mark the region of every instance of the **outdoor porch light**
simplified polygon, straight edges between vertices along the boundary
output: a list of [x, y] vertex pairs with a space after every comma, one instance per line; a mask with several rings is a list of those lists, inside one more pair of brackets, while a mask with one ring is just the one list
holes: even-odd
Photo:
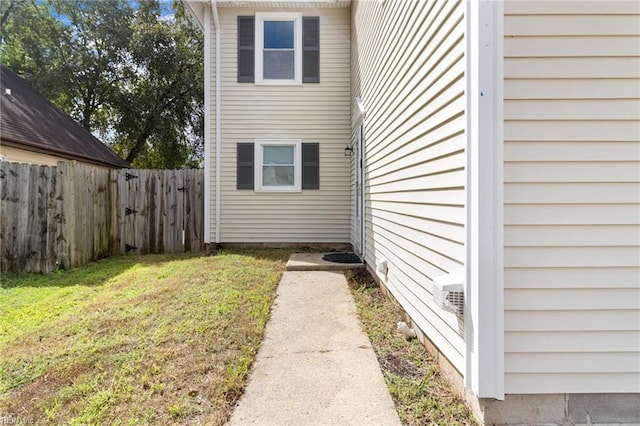
[[351, 156], [353, 153], [353, 148], [350, 146], [346, 146], [344, 150], [344, 155], [347, 156]]

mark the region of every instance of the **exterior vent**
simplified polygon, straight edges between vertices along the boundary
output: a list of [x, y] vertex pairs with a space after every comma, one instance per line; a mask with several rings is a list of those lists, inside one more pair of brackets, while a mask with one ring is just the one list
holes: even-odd
[[459, 316], [463, 316], [464, 310], [464, 276], [460, 273], [454, 273], [441, 276], [434, 278], [433, 283], [433, 299], [435, 304], [442, 309], [446, 311], [451, 312]]

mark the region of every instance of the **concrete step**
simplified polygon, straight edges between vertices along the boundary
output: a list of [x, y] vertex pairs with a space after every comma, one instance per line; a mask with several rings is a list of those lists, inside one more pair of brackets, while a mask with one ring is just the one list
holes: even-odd
[[330, 262], [323, 259], [323, 256], [327, 253], [293, 253], [290, 257], [286, 265], [286, 270], [291, 271], [339, 271], [363, 268], [366, 266], [362, 262], [356, 263], [342, 263]]

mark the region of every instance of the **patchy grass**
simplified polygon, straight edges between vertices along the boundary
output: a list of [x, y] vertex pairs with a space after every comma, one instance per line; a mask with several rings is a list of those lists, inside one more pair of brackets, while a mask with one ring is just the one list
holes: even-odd
[[47, 275], [3, 274], [0, 295], [0, 417], [28, 424], [184, 424], [189, 423], [224, 424], [243, 390], [250, 365], [259, 346], [278, 282], [289, 254], [287, 250], [222, 250], [216, 256], [174, 255], [124, 256], [104, 260], [79, 269]]
[[440, 372], [436, 362], [428, 353], [419, 341], [415, 339], [409, 341], [396, 331], [397, 322], [403, 318], [401, 310], [390, 300], [386, 297], [370, 275], [365, 270], [352, 270], [346, 274], [355, 299], [362, 325], [369, 337], [376, 353], [386, 382], [395, 404], [402, 423], [408, 425], [477, 425], [473, 415]]

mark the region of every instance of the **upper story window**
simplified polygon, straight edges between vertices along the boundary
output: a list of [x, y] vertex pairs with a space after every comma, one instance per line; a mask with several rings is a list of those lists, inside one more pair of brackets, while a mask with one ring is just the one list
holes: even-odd
[[286, 14], [256, 13], [256, 83], [275, 83], [279, 84], [294, 83], [301, 84], [301, 67], [302, 63], [301, 56], [301, 14]]
[[301, 13], [267, 12], [258, 13], [254, 16], [238, 16], [238, 82], [254, 82], [258, 84], [285, 84], [319, 83], [319, 17], [302, 17]]

